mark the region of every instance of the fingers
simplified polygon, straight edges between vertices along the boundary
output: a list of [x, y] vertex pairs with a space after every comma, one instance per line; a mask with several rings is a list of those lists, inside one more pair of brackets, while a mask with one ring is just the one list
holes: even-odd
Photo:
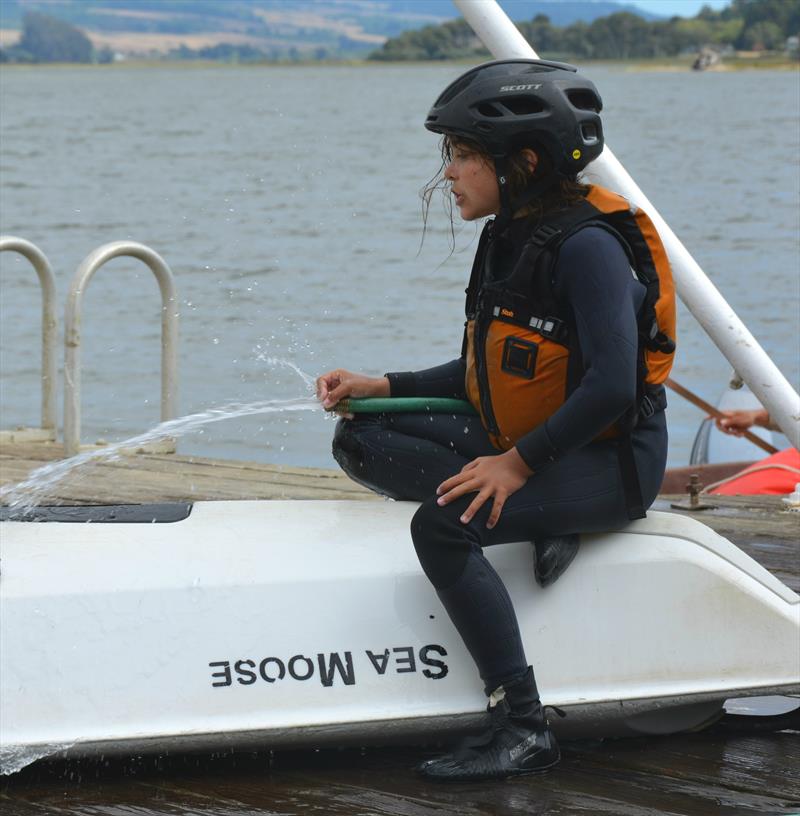
[[724, 411], [722, 416], [716, 420], [716, 427], [721, 431], [725, 433], [741, 437], [750, 428], [754, 425], [764, 424], [769, 420], [768, 413], [763, 409], [757, 409], [755, 410], [744, 410]]
[[329, 391], [326, 397], [323, 401], [323, 407], [327, 409], [333, 407], [341, 400], [349, 396], [351, 392], [350, 382], [344, 381]]
[[491, 512], [486, 525], [488, 529], [494, 528], [499, 519], [507, 497], [507, 495], [499, 491], [495, 494]]
[[[487, 489], [479, 490], [477, 495], [460, 518], [461, 523], [467, 524], [472, 520], [475, 515], [492, 495], [491, 491]], [[507, 494], [501, 491], [494, 493], [494, 498], [491, 511], [486, 524], [487, 529], [493, 529], [499, 520], [503, 508], [507, 498]]]
[[[491, 512], [486, 527], [492, 529], [497, 523], [508, 495], [504, 490], [481, 485], [476, 479], [459, 474], [441, 485], [439, 491], [445, 490], [436, 501], [439, 506], [444, 506], [468, 493], [477, 492], [476, 496], [469, 505], [466, 510], [460, 517], [461, 523], [468, 524], [489, 498], [495, 495]], [[462, 478], [460, 482], [453, 481]]]
[[331, 390], [340, 384], [341, 380], [341, 372], [337, 370], [336, 371], [328, 372], [317, 378], [316, 383], [316, 394], [318, 399], [324, 402]]
[[342, 399], [351, 395], [352, 387], [354, 376], [348, 372], [339, 369], [327, 373], [319, 377], [316, 382], [317, 397], [320, 401], [324, 409], [330, 409], [334, 406]]
[[317, 396], [322, 403], [324, 408], [329, 409], [335, 406], [339, 401], [348, 397], [359, 398], [376, 396], [381, 397], [388, 397], [391, 393], [390, 385], [387, 377], [375, 378], [349, 372], [349, 371], [338, 369], [321, 376], [316, 380]]
[[476, 514], [491, 495], [490, 491], [481, 490], [465, 511], [460, 518], [460, 521], [465, 524], [469, 523]]
[[727, 434], [737, 436], [743, 436], [744, 429], [741, 425], [737, 423], [735, 419], [729, 418], [721, 418], [717, 420], [716, 425], [719, 430]]
[[469, 476], [462, 474], [459, 474], [443, 483], [437, 490], [439, 497], [436, 502], [441, 506], [448, 504], [463, 495], [467, 493], [476, 491], [480, 489], [480, 484]]
[[459, 473], [448, 479], [439, 485], [436, 491], [437, 495], [442, 496], [448, 493], [454, 487], [462, 483], [465, 479], [470, 478], [470, 472], [476, 468], [480, 462], [480, 458], [470, 462], [463, 467]]
[[[443, 482], [437, 487], [436, 494], [439, 496], [443, 497], [453, 488], [459, 484], [465, 479], [463, 468], [461, 472]], [[439, 504], [444, 504], [445, 502], [440, 501]]]

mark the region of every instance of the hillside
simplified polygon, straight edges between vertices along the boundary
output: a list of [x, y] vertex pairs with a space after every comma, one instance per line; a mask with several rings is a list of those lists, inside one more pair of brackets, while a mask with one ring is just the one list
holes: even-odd
[[[118, 54], [142, 56], [167, 53], [177, 49], [196, 51], [228, 43], [245, 53], [260, 53], [271, 58], [297, 56], [321, 58], [366, 54], [402, 32], [455, 19], [459, 15], [451, 0], [265, 0], [93, 0], [1, 0], [0, 5], [0, 45], [7, 47], [18, 41], [24, 14], [30, 11], [43, 13], [83, 29], [96, 49], [109, 49]], [[593, 3], [585, 0], [503, 0], [503, 6], [513, 20], [531, 20], [538, 14], [546, 14], [555, 26], [569, 25], [577, 21], [589, 22], [612, 13], [627, 9], [646, 19], [655, 18], [628, 4], [602, 0]]]

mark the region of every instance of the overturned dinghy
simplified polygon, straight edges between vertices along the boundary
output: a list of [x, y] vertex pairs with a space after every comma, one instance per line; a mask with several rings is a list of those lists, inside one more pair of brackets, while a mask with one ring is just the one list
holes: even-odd
[[[486, 705], [475, 668], [416, 561], [407, 529], [415, 504], [335, 501], [213, 502], [152, 508], [77, 508], [40, 514], [41, 523], [6, 521], [2, 524], [2, 623], [0, 732], [6, 769], [49, 753], [84, 754], [233, 746], [270, 747], [434, 739], [470, 724]], [[621, 532], [585, 537], [576, 561], [556, 584], [542, 591], [534, 583], [529, 542], [491, 548], [486, 553], [509, 586], [544, 700], [567, 711], [554, 726], [563, 734], [666, 733], [696, 726], [716, 716], [726, 698], [800, 691], [800, 598], [732, 544], [693, 519], [654, 512]]]

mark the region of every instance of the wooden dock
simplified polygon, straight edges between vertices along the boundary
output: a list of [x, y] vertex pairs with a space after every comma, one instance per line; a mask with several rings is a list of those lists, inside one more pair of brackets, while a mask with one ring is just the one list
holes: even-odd
[[[353, 482], [340, 471], [213, 459], [175, 454], [130, 453], [116, 459], [99, 459], [71, 472], [45, 498], [44, 504], [131, 504], [225, 500], [291, 499], [376, 499], [376, 495]], [[21, 482], [35, 469], [63, 458], [63, 446], [56, 443], [0, 443], [0, 486]]]
[[[130, 453], [117, 458], [99, 459], [72, 471], [41, 499], [40, 504], [63, 505], [98, 504], [133, 504], [230, 500], [319, 499], [381, 500], [375, 494], [352, 481], [339, 470], [275, 465], [253, 462], [223, 460], [175, 454]], [[705, 497], [704, 502], [714, 505], [713, 509], [696, 512], [676, 510], [670, 505], [687, 497], [678, 495], [664, 495], [654, 504], [654, 509], [690, 514], [732, 541], [762, 563], [795, 590], [800, 590], [798, 555], [800, 547], [794, 545], [800, 537], [800, 513], [786, 513], [779, 497]], [[63, 446], [53, 442], [9, 442], [0, 440], [0, 487], [22, 482], [37, 468], [63, 459]], [[671, 486], [687, 481], [684, 475], [664, 481]]]
[[[707, 816], [800, 815], [800, 722], [795, 718], [778, 726], [727, 718], [702, 733], [565, 743], [562, 762], [553, 773], [503, 782], [444, 786], [424, 782], [413, 773], [413, 765], [436, 752], [432, 747], [273, 752], [223, 751], [213, 754], [40, 762], [0, 782], [0, 810], [9, 816], [80, 814], [109, 816], [132, 812], [144, 816], [239, 813], [294, 816], [316, 813], [334, 816], [498, 816], [594, 814], [598, 816]], [[46, 499], [47, 504], [186, 502], [205, 500], [306, 499], [377, 499], [338, 471], [145, 453], [97, 463], [69, 475]], [[691, 514], [734, 542], [794, 590], [800, 592], [800, 514], [787, 512], [779, 497], [707, 497], [715, 508], [694, 513], [672, 509], [671, 502], [685, 496], [661, 496], [655, 509]], [[62, 458], [62, 446], [52, 443], [0, 444], [0, 485], [20, 482], [35, 468]]]
[[[338, 470], [287, 466], [180, 455], [130, 452], [118, 458], [98, 460], [78, 468], [56, 484], [39, 502], [46, 505], [131, 504], [230, 500], [323, 499], [380, 500], [377, 495], [355, 483]], [[788, 513], [778, 496], [751, 497], [704, 497], [704, 503], [713, 504], [713, 509], [694, 512], [674, 509], [672, 503], [687, 500], [682, 495], [662, 495], [655, 504], [654, 509], [691, 515], [726, 537], [761, 563], [795, 591], [800, 591], [800, 513]], [[63, 446], [53, 442], [0, 442], [0, 487], [21, 482], [35, 469], [63, 459]], [[672, 479], [668, 484], [675, 484], [682, 480]]]

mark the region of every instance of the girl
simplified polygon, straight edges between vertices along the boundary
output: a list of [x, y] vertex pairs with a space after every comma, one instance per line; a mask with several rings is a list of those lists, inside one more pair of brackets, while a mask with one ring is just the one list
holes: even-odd
[[547, 769], [559, 761], [559, 748], [547, 722], [506, 587], [481, 551], [485, 546], [533, 539], [536, 579], [545, 587], [561, 574], [577, 552], [577, 533], [619, 529], [653, 502], [663, 477], [667, 447], [663, 386], [674, 352], [674, 297], [666, 256], [648, 217], [609, 191], [579, 183], [576, 175], [602, 151], [601, 100], [593, 84], [567, 65], [532, 59], [489, 62], [465, 73], [444, 90], [429, 113], [425, 127], [442, 135], [443, 180], [464, 220], [486, 219], [467, 291], [467, 321], [460, 358], [428, 370], [388, 374], [377, 379], [337, 369], [318, 377], [317, 394], [327, 409], [346, 397], [437, 396], [469, 399], [477, 416], [387, 414], [340, 419], [334, 436], [333, 455], [351, 478], [391, 498], [421, 502], [410, 529], [421, 565], [474, 660], [490, 700], [486, 731], [463, 741], [453, 752], [420, 765], [421, 774], [435, 780], [470, 780], [502, 777]]

